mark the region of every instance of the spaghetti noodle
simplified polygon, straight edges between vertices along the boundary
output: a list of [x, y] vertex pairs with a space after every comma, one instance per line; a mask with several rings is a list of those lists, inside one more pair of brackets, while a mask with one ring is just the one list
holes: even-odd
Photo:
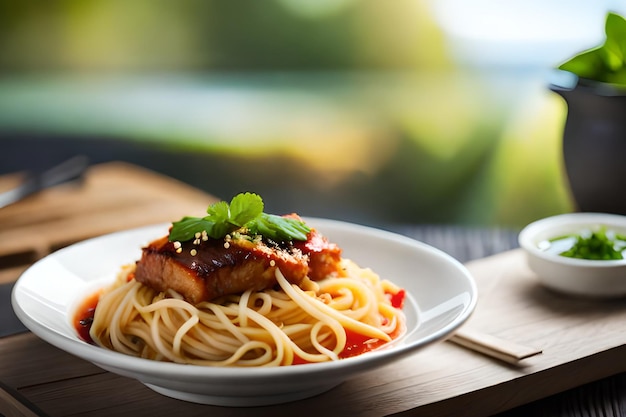
[[345, 276], [327, 278], [320, 281], [306, 280], [298, 285], [289, 283], [278, 268], [276, 272], [277, 287], [260, 291], [248, 290], [236, 295], [230, 295], [192, 305], [179, 294], [171, 290], [160, 292], [133, 279], [135, 265], [124, 266], [114, 285], [102, 294], [98, 302], [90, 332], [91, 339], [100, 346], [137, 357], [188, 364], [214, 366], [279, 366], [330, 361], [357, 355], [384, 345], [404, 333], [404, 318], [401, 307], [405, 292], [387, 280], [382, 280], [370, 269], [361, 268], [350, 260], [344, 259], [340, 262], [346, 272]]

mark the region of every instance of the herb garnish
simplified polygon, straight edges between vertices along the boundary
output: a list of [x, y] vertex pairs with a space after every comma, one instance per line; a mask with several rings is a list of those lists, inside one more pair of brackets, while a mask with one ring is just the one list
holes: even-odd
[[207, 210], [207, 217], [184, 217], [179, 221], [173, 223], [169, 236], [169, 241], [187, 241], [195, 238], [196, 234], [205, 231], [209, 237], [217, 239], [223, 238], [228, 234], [241, 229], [249, 233], [262, 236], [275, 241], [306, 240], [310, 229], [305, 223], [300, 220], [264, 213], [264, 204], [262, 199], [259, 195], [247, 192], [236, 195], [230, 203], [223, 201], [210, 205]]
[[614, 239], [607, 235], [606, 227], [603, 227], [598, 230], [587, 235], [576, 235], [576, 240], [573, 246], [566, 251], [559, 253], [562, 256], [581, 259], [596, 260], [619, 260], [623, 259], [622, 251], [624, 250], [624, 237], [620, 235], [616, 235]]

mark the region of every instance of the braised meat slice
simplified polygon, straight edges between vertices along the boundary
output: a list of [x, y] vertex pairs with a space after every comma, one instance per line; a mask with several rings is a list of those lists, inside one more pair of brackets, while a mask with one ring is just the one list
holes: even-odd
[[249, 289], [257, 291], [272, 287], [276, 284], [275, 272], [278, 267], [287, 280], [294, 284], [298, 284], [307, 276], [316, 281], [332, 274], [339, 275], [343, 273], [339, 265], [341, 250], [335, 245], [330, 243], [322, 236], [313, 230], [309, 235], [309, 241], [285, 245], [267, 243], [260, 240], [238, 239], [211, 239], [193, 242], [170, 242], [167, 236], [157, 239], [143, 248], [141, 258], [136, 264], [135, 279], [159, 291], [174, 290], [179, 293], [192, 304], [210, 300], [224, 295], [237, 294]]
[[330, 276], [343, 276], [345, 273], [341, 267], [341, 250], [338, 245], [330, 242], [321, 234], [316, 229], [311, 229], [307, 241], [296, 241], [293, 243], [295, 248], [299, 249], [303, 253], [307, 255], [309, 259], [308, 263], [309, 269], [308, 275], [311, 280], [318, 281]]

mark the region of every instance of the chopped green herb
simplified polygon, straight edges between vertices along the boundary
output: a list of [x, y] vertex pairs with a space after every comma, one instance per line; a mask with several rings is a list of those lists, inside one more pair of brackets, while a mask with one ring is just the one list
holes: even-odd
[[[624, 250], [626, 243], [623, 236], [617, 235], [614, 237], [608, 235], [605, 226], [597, 231], [588, 233], [583, 233], [573, 236], [575, 240], [573, 244], [569, 249], [559, 253], [562, 256], [581, 259], [596, 260], [619, 260], [623, 259], [622, 251]], [[551, 239], [552, 242], [568, 237], [560, 237], [562, 238]]]
[[240, 193], [233, 198], [230, 203], [223, 201], [210, 205], [207, 210], [207, 217], [184, 217], [179, 221], [173, 223], [169, 236], [169, 241], [187, 241], [195, 238], [196, 234], [205, 231], [209, 237], [217, 239], [225, 237], [229, 233], [242, 229], [275, 241], [306, 240], [310, 229], [304, 222], [293, 218], [288, 218], [264, 213], [264, 204], [262, 199], [259, 195], [252, 193]]

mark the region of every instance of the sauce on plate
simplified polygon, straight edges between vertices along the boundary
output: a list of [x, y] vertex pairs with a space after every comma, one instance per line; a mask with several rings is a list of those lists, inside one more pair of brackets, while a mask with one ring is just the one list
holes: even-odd
[[85, 298], [77, 309], [73, 321], [73, 325], [78, 334], [80, 339], [93, 345], [94, 343], [89, 333], [92, 325], [95, 311], [101, 292], [99, 291]]

